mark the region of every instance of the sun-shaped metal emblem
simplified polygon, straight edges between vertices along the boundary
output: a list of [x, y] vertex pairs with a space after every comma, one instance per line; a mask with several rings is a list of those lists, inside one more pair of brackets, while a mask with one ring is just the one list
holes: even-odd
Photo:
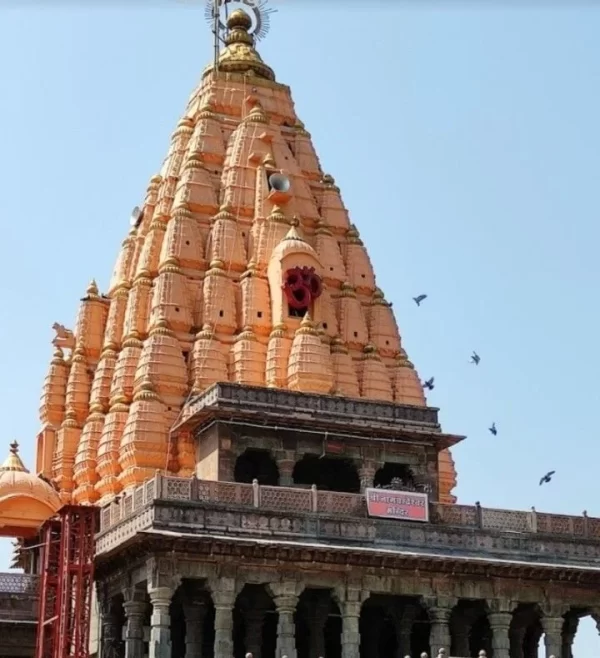
[[216, 7], [218, 4], [218, 29], [220, 34], [226, 33], [227, 29], [226, 24], [228, 15], [235, 9], [243, 9], [251, 18], [254, 23], [250, 32], [256, 40], [260, 40], [266, 36], [270, 26], [270, 14], [274, 13], [278, 10], [268, 7], [267, 0], [215, 0], [206, 0], [205, 16], [208, 23], [212, 26], [215, 24], [215, 17]]

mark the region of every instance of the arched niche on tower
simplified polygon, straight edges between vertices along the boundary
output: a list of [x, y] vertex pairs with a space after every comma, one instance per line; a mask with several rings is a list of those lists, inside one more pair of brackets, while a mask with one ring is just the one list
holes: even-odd
[[322, 266], [313, 248], [301, 238], [293, 226], [289, 233], [274, 249], [269, 262], [267, 272], [270, 290], [273, 326], [284, 324], [294, 330], [298, 327], [303, 317], [308, 313], [315, 322], [321, 322], [319, 305], [316, 303], [322, 292]]

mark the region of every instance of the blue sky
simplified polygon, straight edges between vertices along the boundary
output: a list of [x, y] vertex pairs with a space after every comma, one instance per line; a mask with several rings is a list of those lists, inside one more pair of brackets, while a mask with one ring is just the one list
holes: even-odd
[[[422, 376], [437, 378], [429, 403], [440, 407], [444, 429], [469, 436], [456, 450], [459, 501], [497, 507], [600, 515], [597, 479], [600, 436], [597, 423], [600, 317], [597, 300], [600, 283], [597, 179], [600, 169], [600, 10], [591, 3], [528, 3], [520, 10], [512, 2], [381, 2], [368, 13], [362, 2], [317, 4], [275, 0], [271, 31], [259, 50], [282, 82], [291, 85], [299, 116], [310, 130], [325, 170], [334, 176], [374, 261], [379, 285], [394, 304], [405, 345]], [[49, 9], [5, 7], [0, 24], [3, 100], [0, 106], [2, 257], [0, 345], [1, 444], [19, 439], [25, 461], [32, 466], [39, 394], [51, 351], [52, 322], [73, 325], [79, 299], [91, 277], [106, 287], [133, 206], [141, 202], [149, 177], [157, 172], [167, 150], [170, 136], [212, 52], [202, 1], [151, 3], [60, 3]], [[600, 642], [590, 621], [577, 639], [576, 658], [598, 658]], [[551, 486], [538, 487], [539, 476], [552, 468], [558, 471]], [[410, 297], [426, 291], [430, 298], [417, 310]], [[483, 357], [478, 369], [467, 363], [473, 348]], [[7, 567], [9, 550], [0, 544], [0, 567]], [[499, 428], [495, 439], [486, 430], [493, 420]]]

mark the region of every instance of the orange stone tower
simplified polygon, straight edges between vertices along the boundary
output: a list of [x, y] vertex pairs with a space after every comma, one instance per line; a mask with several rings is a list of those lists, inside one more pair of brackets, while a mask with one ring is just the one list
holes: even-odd
[[[170, 431], [188, 398], [219, 381], [424, 407], [427, 403], [417, 372], [405, 353], [391, 305], [377, 286], [371, 261], [332, 176], [323, 172], [309, 134], [296, 114], [289, 88], [275, 81], [275, 75], [254, 49], [250, 17], [239, 10], [230, 14], [226, 44], [218, 60], [218, 78], [209, 67], [171, 138], [170, 148], [159, 174], [151, 179], [140, 215], [123, 242], [107, 292], [102, 295], [93, 281], [83, 297], [73, 333], [57, 325], [58, 343], [70, 351], [66, 359], [59, 347], [51, 361], [42, 396], [36, 470], [56, 482], [63, 502], [101, 505], [160, 471], [185, 476], [195, 472], [194, 446], [186, 433], [174, 438]], [[439, 454], [439, 501], [452, 502], [457, 475], [448, 449]]]
[[[21, 537], [19, 558], [26, 575], [0, 574], [0, 656], [32, 655], [34, 620], [39, 617], [36, 658], [95, 657], [101, 658], [245, 658], [388, 658], [392, 656], [535, 658], [543, 634], [547, 658], [572, 658], [571, 647], [579, 618], [590, 613], [600, 626], [600, 519], [457, 505], [452, 492], [457, 480], [449, 449], [464, 438], [442, 432], [436, 409], [427, 406], [421, 382], [406, 353], [391, 306], [376, 283], [371, 261], [332, 176], [323, 172], [308, 133], [296, 115], [289, 88], [279, 82], [254, 48], [257, 23], [239, 9], [229, 15], [225, 43], [216, 61], [206, 69], [176, 129], [160, 173], [151, 179], [142, 208], [136, 210], [105, 294], [92, 280], [84, 294], [73, 330], [55, 324], [54, 352], [41, 397], [36, 475], [27, 472], [14, 445], [0, 472], [0, 534]], [[92, 589], [97, 594], [97, 619], [91, 619]]]

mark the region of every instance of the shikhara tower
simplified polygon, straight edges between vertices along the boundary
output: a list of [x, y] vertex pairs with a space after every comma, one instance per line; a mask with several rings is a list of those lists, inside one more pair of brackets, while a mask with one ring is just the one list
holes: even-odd
[[[323, 172], [309, 134], [296, 114], [289, 88], [276, 82], [272, 69], [263, 62], [254, 47], [249, 16], [237, 10], [229, 17], [227, 43], [218, 60], [218, 74], [208, 67], [174, 133], [160, 173], [151, 179], [139, 224], [126, 236], [106, 295], [92, 282], [81, 302], [73, 337], [64, 345], [72, 348], [69, 359], [56, 352], [45, 384], [41, 408], [42, 429], [38, 438], [38, 471], [57, 482], [63, 502], [101, 505], [160, 471], [189, 477], [195, 470], [195, 450], [189, 434], [169, 435], [188, 397], [221, 382], [425, 407], [427, 402], [417, 373], [404, 351], [392, 308], [377, 285], [371, 261], [331, 176]], [[449, 450], [441, 450], [435, 488], [442, 502], [454, 502], [455, 471]], [[203, 466], [197, 474], [210, 475]]]
[[[95, 556], [100, 635], [92, 629], [92, 653], [130, 658], [241, 658], [247, 650], [257, 658], [383, 658], [446, 650], [463, 658], [485, 650], [490, 658], [534, 658], [543, 632], [548, 656], [568, 658], [579, 616], [600, 613], [600, 520], [455, 505], [456, 474], [449, 449], [463, 437], [442, 433], [435, 409], [427, 406], [420, 380], [402, 345], [394, 313], [376, 283], [372, 264], [331, 175], [323, 172], [309, 134], [296, 114], [290, 92], [256, 52], [250, 16], [238, 9], [229, 16], [225, 44], [216, 64], [207, 68], [176, 129], [160, 173], [151, 179], [141, 211], [124, 241], [106, 293], [92, 281], [82, 299], [73, 331], [56, 324], [55, 350], [43, 389], [37, 445], [37, 475], [27, 472], [14, 447], [0, 471], [0, 532], [18, 536], [32, 548], [19, 554], [31, 593], [42, 568], [35, 549], [38, 527], [64, 505], [101, 508]], [[364, 491], [371, 486], [429, 494], [430, 520], [425, 523], [373, 518], [367, 514]]]

